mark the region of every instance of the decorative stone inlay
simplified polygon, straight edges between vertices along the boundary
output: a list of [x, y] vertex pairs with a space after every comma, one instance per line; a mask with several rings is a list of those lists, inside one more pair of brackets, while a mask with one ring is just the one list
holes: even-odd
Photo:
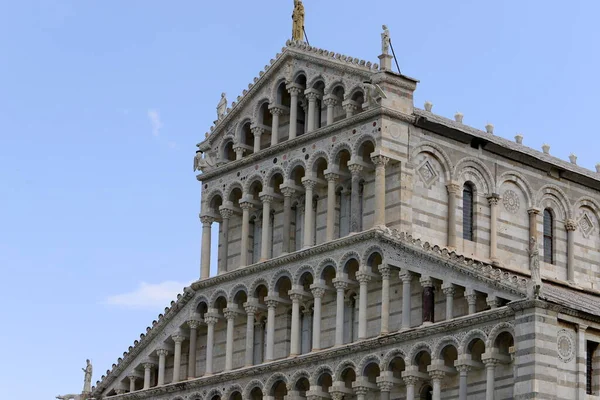
[[419, 176], [427, 188], [430, 188], [437, 179], [438, 178], [438, 174], [428, 160], [426, 160], [417, 168], [417, 172]]
[[583, 234], [586, 238], [590, 236], [593, 233], [594, 229], [594, 225], [591, 219], [587, 213], [583, 213], [579, 221], [579, 226]]
[[520, 207], [520, 200], [518, 194], [511, 190], [506, 190], [503, 195], [503, 203], [506, 210], [507, 211], [513, 214], [515, 214], [519, 211]]
[[565, 363], [569, 362], [574, 358], [575, 354], [575, 345], [573, 337], [571, 333], [565, 329], [560, 329], [557, 334], [557, 346], [559, 358]]

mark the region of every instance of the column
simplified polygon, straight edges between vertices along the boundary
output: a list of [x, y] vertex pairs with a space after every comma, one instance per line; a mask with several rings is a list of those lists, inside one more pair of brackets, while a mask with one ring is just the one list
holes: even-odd
[[272, 129], [271, 142], [271, 146], [277, 145], [279, 138], [279, 132], [278, 132], [280, 116], [283, 115], [284, 111], [283, 109], [274, 105], [270, 105], [269, 109], [272, 115]]
[[390, 400], [390, 393], [393, 387], [393, 383], [388, 381], [378, 381], [377, 384], [378, 387], [380, 392], [380, 400]]
[[332, 173], [328, 173], [324, 176], [328, 183], [327, 202], [327, 212], [326, 241], [328, 242], [334, 240], [335, 227], [336, 203], [336, 199], [335, 190], [337, 182], [339, 178], [338, 174]]
[[257, 126], [255, 126], [251, 128], [251, 132], [253, 133], [254, 137], [254, 147], [253, 151], [254, 153], [258, 153], [261, 149], [261, 137], [264, 132], [264, 128]]
[[273, 300], [267, 300], [268, 313], [267, 316], [267, 339], [266, 354], [265, 361], [272, 361], [274, 358], [274, 347], [275, 317], [275, 313], [277, 305], [277, 301]]
[[129, 390], [130, 393], [133, 393], [136, 389], [135, 390], [136, 381], [138, 378], [137, 376], [133, 375], [129, 376], [128, 375], [129, 383], [130, 383]]
[[428, 325], [434, 323], [435, 302], [434, 299], [433, 283], [432, 279], [428, 276], [422, 276], [420, 280], [421, 285], [423, 289], [422, 296], [422, 319], [423, 325]]
[[429, 376], [431, 377], [432, 383], [432, 387], [433, 391], [432, 400], [441, 400], [441, 383], [443, 378], [445, 374], [444, 371], [440, 370], [431, 370], [433, 371], [429, 371]]
[[218, 317], [213, 315], [209, 315], [205, 317], [205, 321], [207, 325], [207, 335], [206, 358], [205, 376], [212, 375], [213, 371], [213, 359], [214, 337], [214, 329], [216, 324], [218, 320]]
[[200, 278], [205, 279], [209, 278], [210, 274], [211, 243], [211, 228], [214, 218], [206, 215], [200, 217], [202, 224], [202, 235], [201, 258], [201, 269]]
[[233, 149], [236, 155], [236, 161], [242, 159], [246, 149], [243, 147], [239, 145], [238, 145], [234, 147], [233, 148]]
[[158, 372], [158, 386], [163, 386], [165, 383], [165, 371], [166, 357], [168, 354], [168, 350], [164, 349], [158, 349], [157, 353], [159, 357]]
[[448, 215], [447, 219], [448, 223], [448, 229], [447, 233], [448, 239], [448, 247], [455, 248], [456, 246], [456, 217], [457, 207], [456, 203], [458, 194], [460, 189], [459, 185], [455, 183], [451, 183], [446, 185], [448, 193]]
[[288, 140], [296, 138], [297, 134], [297, 124], [298, 102], [298, 96], [300, 95], [302, 88], [300, 85], [293, 83], [287, 85], [287, 89], [290, 94], [291, 98], [290, 113], [290, 123], [289, 136]]
[[328, 126], [334, 123], [334, 109], [337, 104], [338, 104], [338, 97], [332, 94], [327, 94], [323, 99], [324, 104], [327, 106], [327, 124]]
[[361, 228], [361, 221], [362, 215], [360, 212], [360, 184], [360, 174], [363, 169], [362, 165], [353, 163], [349, 163], [349, 167], [352, 176], [351, 181], [351, 211], [350, 232], [360, 232]]
[[360, 284], [359, 296], [358, 335], [358, 339], [365, 339], [367, 336], [367, 316], [368, 294], [368, 283], [371, 279], [370, 275], [364, 271], [359, 271], [356, 273], [356, 277]]
[[379, 271], [382, 277], [381, 314], [381, 327], [380, 331], [381, 335], [389, 333], [389, 307], [390, 299], [389, 295], [390, 283], [390, 278], [391, 268], [387, 264], [383, 264], [379, 266]]
[[490, 309], [494, 309], [498, 308], [499, 304], [499, 300], [497, 296], [490, 294], [488, 294], [486, 300], [486, 302], [490, 308]]
[[283, 225], [283, 244], [282, 253], [285, 254], [290, 252], [291, 232], [291, 197], [294, 195], [295, 191], [294, 189], [287, 187], [282, 187], [281, 191], [284, 197]]
[[334, 279], [333, 283], [336, 290], [336, 318], [335, 341], [335, 346], [339, 346], [343, 345], [344, 311], [344, 299], [345, 291], [348, 286], [347, 282], [335, 279]]
[[415, 400], [415, 386], [419, 379], [415, 376], [404, 376], [403, 379], [405, 383], [406, 387], [406, 400]]
[[143, 363], [144, 371], [144, 379], [143, 390], [146, 390], [150, 388], [151, 384], [151, 371], [154, 365], [155, 364], [149, 363], [145, 363], [144, 365]]
[[300, 305], [299, 303], [302, 296], [297, 293], [290, 294], [290, 298], [292, 301], [292, 312], [291, 329], [290, 352], [290, 356], [294, 357], [300, 354], [300, 344], [299, 342], [301, 330], [300, 327]]
[[464, 294], [468, 304], [468, 314], [471, 315], [476, 313], [476, 304], [477, 296], [474, 290], [470, 288], [466, 288]]
[[308, 101], [308, 118], [307, 133], [314, 131], [317, 127], [315, 126], [317, 121], [318, 121], [316, 113], [317, 112], [316, 107], [317, 103], [315, 102], [320, 98], [320, 93], [315, 89], [310, 88], [305, 91], [305, 95]]
[[460, 365], [456, 365], [456, 368], [459, 373], [459, 400], [467, 400], [467, 392], [468, 388], [467, 379], [468, 373], [471, 369], [471, 366], [464, 364]]
[[411, 328], [411, 289], [412, 275], [410, 271], [406, 270], [402, 270], [399, 275], [399, 276], [403, 283], [402, 306], [402, 330], [406, 330]]
[[222, 218], [221, 247], [221, 259], [218, 266], [218, 274], [222, 274], [227, 272], [228, 251], [229, 233], [229, 225], [230, 219], [233, 214], [233, 210], [228, 208], [221, 206], [220, 211]]
[[305, 177], [301, 180], [305, 188], [305, 214], [304, 233], [303, 248], [305, 249], [314, 246], [314, 223], [313, 200], [313, 192], [317, 182]]
[[253, 208], [253, 204], [249, 202], [241, 202], [240, 206], [242, 210], [242, 216], [241, 239], [240, 267], [248, 266], [249, 240], [250, 216], [250, 212]]
[[499, 360], [492, 358], [487, 358], [482, 360], [485, 366], [486, 370], [486, 400], [494, 400], [495, 380], [495, 368]]
[[567, 232], [567, 280], [572, 283], [575, 282], [574, 267], [575, 269], [575, 254], [574, 243], [575, 233], [577, 229], [577, 222], [569, 218], [565, 223], [565, 227]]
[[188, 362], [188, 380], [195, 379], [196, 377], [196, 365], [197, 343], [197, 330], [201, 322], [193, 320], [187, 321], [187, 322], [190, 329], [190, 342]]
[[357, 387], [353, 387], [355, 395], [357, 400], [365, 400], [368, 392], [368, 388], [365, 386], [355, 386]]
[[390, 158], [379, 155], [372, 158], [372, 161], [375, 165], [375, 210], [374, 227], [383, 227], [386, 223], [385, 215], [386, 211], [386, 203], [385, 199], [386, 193], [386, 183], [385, 168]]
[[527, 210], [529, 215], [529, 236], [530, 238], [534, 237], [534, 238], [538, 239], [537, 217], [540, 213], [540, 210], [536, 208], [532, 208]]
[[254, 347], [254, 329], [255, 315], [257, 311], [257, 306], [245, 303], [245, 310], [247, 314], [246, 338], [245, 359], [245, 366], [248, 367], [253, 365]]
[[321, 335], [321, 317], [322, 299], [324, 295], [325, 291], [323, 288], [312, 288], [311, 291], [313, 295], [314, 299], [313, 316], [313, 322], [312, 351], [318, 351], [321, 347], [320, 343]]
[[261, 254], [260, 260], [261, 262], [265, 261], [269, 259], [269, 247], [271, 232], [271, 204], [273, 200], [273, 196], [266, 194], [261, 194], [260, 197], [263, 205], [262, 226]]
[[174, 356], [174, 361], [173, 376], [172, 383], [176, 383], [180, 381], [181, 359], [182, 344], [186, 337], [181, 335], [176, 335], [171, 337], [175, 343]]
[[344, 109], [346, 113], [346, 118], [351, 118], [358, 109], [358, 103], [352, 100], [347, 100], [343, 101], [342, 106]]
[[232, 310], [225, 310], [224, 314], [227, 321], [226, 342], [226, 350], [225, 371], [231, 371], [233, 368], [233, 348], [234, 332], [235, 318], [237, 313]]
[[497, 260], [497, 240], [498, 230], [497, 226], [498, 212], [498, 204], [500, 197], [498, 194], [493, 194], [488, 198], [488, 202], [490, 207], [490, 245], [489, 254], [490, 260], [495, 261]]
[[453, 301], [456, 290], [452, 283], [444, 283], [442, 286], [442, 290], [446, 298], [446, 321], [454, 318], [453, 314], [454, 308]]

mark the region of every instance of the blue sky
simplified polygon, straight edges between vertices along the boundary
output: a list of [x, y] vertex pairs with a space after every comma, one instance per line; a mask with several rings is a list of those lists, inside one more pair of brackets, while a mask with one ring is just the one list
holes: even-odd
[[[195, 147], [216, 117], [215, 107], [223, 90], [232, 101], [282, 47], [291, 32], [292, 1], [61, 1], [3, 0], [0, 6], [0, 299], [3, 306], [0, 340], [5, 343], [0, 368], [2, 398], [52, 398], [58, 394], [81, 391], [85, 358], [94, 360], [94, 384], [186, 284], [198, 277], [200, 252], [199, 187], [191, 168]], [[307, 32], [312, 45], [376, 62], [379, 53], [381, 24], [388, 24], [403, 73], [421, 80], [414, 99], [420, 108], [426, 99], [434, 103], [434, 112], [450, 117], [461, 110], [465, 123], [481, 128], [492, 121], [496, 134], [509, 138], [523, 132], [525, 144], [538, 149], [545, 141], [552, 146], [551, 153], [565, 160], [572, 151], [579, 156], [579, 164], [591, 169], [598, 162], [596, 113], [600, 88], [600, 54], [598, 50], [600, 3], [595, 1], [419, 1], [375, 0], [371, 1], [305, 0]]]

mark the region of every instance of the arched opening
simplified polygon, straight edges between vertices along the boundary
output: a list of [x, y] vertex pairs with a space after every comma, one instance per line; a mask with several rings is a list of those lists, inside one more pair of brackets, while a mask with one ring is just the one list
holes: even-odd
[[551, 264], [554, 264], [554, 214], [552, 210], [548, 208], [546, 208], [543, 213], [543, 232], [544, 262]]
[[327, 214], [327, 183], [323, 184], [320, 182], [326, 182], [325, 177], [325, 170], [327, 170], [328, 166], [327, 160], [323, 157], [319, 157], [312, 165], [312, 176], [317, 179], [317, 184], [314, 188], [313, 200], [312, 204], [314, 208], [310, 211], [313, 213], [313, 236], [312, 238], [313, 244], [320, 244], [325, 242], [326, 236], [325, 234], [326, 228], [325, 224], [319, 226], [318, 223], [320, 219], [316, 217], [321, 214]]
[[203, 320], [205, 315], [208, 310], [208, 307], [206, 303], [205, 302], [201, 302], [196, 306], [195, 313]]
[[[302, 246], [304, 223], [305, 204], [304, 203], [303, 196], [299, 196], [293, 204], [291, 219], [291, 233], [290, 235], [292, 243], [290, 248], [296, 251], [300, 250]], [[305, 176], [305, 168], [301, 165], [297, 165], [292, 170], [289, 177], [294, 186], [302, 188], [302, 180]]]
[[[297, 136], [304, 134], [306, 130], [306, 119], [308, 108], [308, 104], [304, 96], [304, 92], [306, 89], [307, 80], [305, 74], [300, 74], [295, 78], [295, 83], [301, 86], [301, 93], [298, 97], [297, 114], [296, 128]], [[293, 123], [293, 121], [290, 122]]]
[[433, 389], [429, 384], [425, 384], [422, 388], [419, 393], [419, 399], [422, 400], [432, 400], [433, 398]]
[[338, 238], [347, 236], [350, 232], [351, 199], [350, 180], [351, 174], [347, 164], [350, 162], [351, 156], [350, 152], [346, 149], [341, 149], [335, 156], [333, 160], [333, 164], [338, 167], [340, 179], [338, 187], [336, 189], [336, 206], [337, 218], [336, 222], [337, 226], [337, 232], [336, 236]]
[[[300, 330], [301, 328], [300, 341], [300, 350], [301, 354], [308, 354], [312, 349], [313, 321], [312, 308], [308, 304], [302, 305], [301, 313]], [[304, 291], [310, 293], [310, 287], [314, 281], [312, 274], [308, 272], [303, 273], [299, 280], [298, 284], [302, 287]]]
[[428, 374], [427, 367], [432, 364], [431, 363], [431, 356], [428, 351], [424, 350], [422, 350], [415, 356], [414, 361], [415, 365], [418, 367], [418, 371], [424, 373]]
[[302, 377], [295, 383], [294, 388], [298, 395], [302, 396], [300, 397], [305, 397], [307, 392], [310, 390], [310, 385], [309, 381], [306, 377]]
[[282, 381], [277, 381], [273, 386], [270, 394], [274, 399], [275, 400], [284, 400], [288, 393], [286, 384]]
[[333, 123], [337, 122], [345, 118], [346, 114], [343, 108], [342, 103], [345, 97], [345, 90], [342, 85], [338, 85], [332, 90], [331, 94], [335, 97], [336, 101], [337, 101], [333, 111]]
[[327, 372], [321, 374], [317, 380], [317, 386], [320, 388], [321, 392], [327, 393], [329, 392], [329, 388], [332, 386], [333, 382], [331, 374]]
[[272, 117], [269, 107], [268, 102], [264, 102], [259, 109], [258, 122], [260, 126], [264, 129], [264, 133], [261, 135], [260, 142], [260, 149], [262, 150], [270, 147], [271, 143]]
[[221, 248], [222, 244], [220, 239], [222, 236], [222, 230], [219, 207], [223, 205], [223, 198], [219, 195], [215, 195], [211, 200], [209, 204], [209, 213], [215, 217], [215, 221], [216, 219], [220, 223], [211, 225], [211, 236], [219, 238], [219, 240], [215, 240], [211, 241], [211, 255], [217, 254], [217, 257], [211, 257], [210, 264], [210, 275], [214, 277], [217, 273], [218, 266], [221, 262], [222, 255], [221, 254]]
[[238, 391], [235, 392], [230, 395], [230, 400], [243, 400], [242, 394]]
[[380, 369], [378, 364], [374, 362], [371, 362], [364, 368], [363, 375], [367, 380], [370, 383], [375, 384], [377, 383], [377, 379], [380, 375]]
[[[254, 334], [253, 353], [253, 364], [258, 365], [264, 362], [266, 350], [266, 316], [262, 313], [258, 313], [255, 318]], [[266, 286], [261, 284], [255, 290], [253, 296], [258, 302], [262, 309], [266, 308], [265, 298], [268, 296], [268, 290]]]
[[[358, 297], [358, 293], [356, 293], [352, 290], [348, 290], [345, 297], [344, 318], [344, 343], [350, 343], [356, 341], [358, 338], [358, 308], [359, 304]], [[358, 259], [352, 258], [346, 262], [343, 267], [343, 271], [350, 280], [356, 281], [355, 287], [360, 286], [355, 278], [360, 266]]]
[[314, 129], [318, 129], [321, 127], [326, 125], [326, 113], [327, 111], [325, 106], [324, 108], [323, 98], [323, 94], [325, 89], [325, 85], [323, 81], [320, 80], [313, 84], [313, 89], [317, 90], [320, 94], [319, 98], [316, 100], [315, 111]]
[[364, 102], [365, 104], [365, 99], [364, 94], [362, 90], [356, 90], [358, 91], [354, 92], [351, 98], [356, 104], [357, 107], [356, 114], [361, 112], [364, 111], [363, 106]]
[[250, 400], [263, 400], [263, 394], [261, 389], [257, 387], [255, 387], [250, 393]]
[[356, 381], [356, 374], [353, 368], [351, 367], [347, 367], [347, 368], [343, 370], [340, 376], [342, 382], [344, 382], [344, 386], [349, 389], [352, 389], [352, 383]]
[[474, 219], [474, 196], [475, 192], [474, 189], [474, 185], [470, 182], [466, 182], [463, 187], [463, 204], [462, 208], [463, 218], [463, 240], [474, 241], [474, 232], [475, 228]]
[[458, 353], [457, 349], [454, 345], [450, 344], [445, 346], [440, 353], [440, 357], [444, 362], [445, 367], [454, 368], [454, 363], [458, 358]]
[[397, 356], [392, 359], [388, 365], [388, 370], [392, 372], [394, 378], [397, 379], [402, 379], [402, 374], [405, 370], [405, 362], [403, 358], [399, 356]]
[[247, 120], [242, 126], [240, 130], [239, 137], [241, 143], [245, 149], [245, 155], [249, 155], [253, 154], [254, 150], [254, 136], [251, 130], [251, 122]]
[[277, 281], [274, 287], [274, 295], [284, 300], [283, 302], [279, 302], [275, 311], [275, 331], [280, 330], [284, 332], [284, 341], [279, 340], [278, 343], [275, 343], [274, 356], [285, 354], [286, 355], [290, 355], [291, 337], [291, 302], [289, 292], [292, 288], [292, 283], [289, 277], [285, 276], [281, 276]]
[[[250, 246], [248, 246], [250, 253], [249, 257], [252, 264], [259, 263], [261, 254], [262, 228], [262, 209], [257, 209], [250, 218], [250, 225], [248, 242]], [[261, 181], [255, 180], [250, 186], [247, 194], [255, 204], [261, 204], [260, 201], [259, 194], [263, 191], [263, 187]]]
[[236, 156], [235, 152], [233, 148], [234, 145], [233, 140], [229, 140], [224, 144], [223, 149], [223, 151], [222, 158], [227, 161], [234, 161], [236, 160]]

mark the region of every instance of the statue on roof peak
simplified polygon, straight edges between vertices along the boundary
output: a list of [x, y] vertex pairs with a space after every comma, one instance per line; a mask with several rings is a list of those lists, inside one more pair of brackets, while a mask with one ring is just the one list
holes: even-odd
[[389, 54], [390, 44], [390, 33], [388, 28], [386, 24], [382, 26], [383, 31], [381, 35], [382, 41], [382, 53], [383, 55], [387, 55]]
[[218, 120], [219, 121], [223, 119], [226, 113], [228, 102], [227, 103], [226, 93], [221, 93], [221, 98], [217, 106], [217, 110]]
[[304, 41], [304, 24], [305, 14], [304, 7], [301, 0], [294, 0], [294, 10], [292, 16], [293, 21], [292, 40], [297, 41]]

